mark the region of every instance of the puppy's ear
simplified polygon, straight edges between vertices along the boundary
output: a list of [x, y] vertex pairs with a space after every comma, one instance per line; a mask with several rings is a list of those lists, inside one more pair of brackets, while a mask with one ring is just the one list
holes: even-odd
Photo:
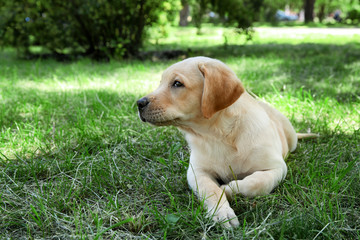
[[211, 62], [201, 63], [198, 65], [199, 69], [204, 77], [204, 85], [201, 103], [201, 110], [204, 117], [208, 119], [212, 117], [215, 113], [233, 104], [240, 96], [245, 90], [239, 79], [236, 77], [235, 73], [230, 70], [226, 65], [221, 62], [213, 61], [215, 62]]

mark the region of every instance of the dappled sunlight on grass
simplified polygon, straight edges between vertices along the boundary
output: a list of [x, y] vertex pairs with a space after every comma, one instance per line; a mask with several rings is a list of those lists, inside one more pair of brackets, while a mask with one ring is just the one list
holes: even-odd
[[[161, 75], [166, 65], [162, 64], [143, 63], [139, 62], [135, 67], [131, 64], [127, 65], [114, 62], [108, 65], [98, 64], [86, 61], [80, 61], [76, 63], [64, 64], [59, 63], [55, 69], [47, 66], [47, 61], [38, 60], [33, 66], [23, 66], [23, 70], [20, 71], [15, 65], [10, 74], [9, 66], [4, 68], [9, 70], [3, 72], [3, 79], [12, 79], [10, 86], [10, 82], [2, 81], [1, 85], [5, 89], [7, 88], [29, 90], [35, 90], [49, 92], [80, 92], [86, 90], [104, 90], [112, 92], [140, 94], [144, 94], [153, 90], [161, 79]], [[28, 72], [23, 72], [26, 67]]]
[[326, 28], [322, 29], [316, 28], [297, 27], [295, 28], [256, 28], [256, 35], [253, 42], [259, 42], [263, 43], [270, 42], [282, 43], [301, 44], [306, 43], [333, 44], [337, 44], [341, 45], [353, 42], [357, 42], [360, 37], [360, 29], [356, 28], [344, 29], [336, 29]]
[[[87, 83], [76, 81], [73, 82], [69, 81], [60, 81], [50, 80], [51, 83], [40, 83], [25, 81], [20, 81], [16, 83], [14, 87], [20, 89], [35, 90], [47, 92], [61, 93], [62, 92], [81, 92], [85, 90], [93, 90], [115, 92], [119, 93], [123, 93], [144, 94], [151, 91], [155, 88], [159, 81], [161, 74], [157, 74], [157, 75], [150, 78], [143, 79], [132, 79], [124, 80], [120, 78], [121, 80], [110, 78], [94, 78], [87, 80]], [[135, 89], [134, 86], [138, 86]]]
[[200, 32], [197, 36], [197, 28], [193, 27], [179, 28], [169, 28], [168, 38], [150, 39], [147, 48], [154, 49], [160, 49], [165, 47], [167, 49], [195, 49], [212, 46], [239, 45], [267, 44], [272, 43], [279, 44], [284, 43], [293, 45], [309, 43], [324, 44], [332, 44], [341, 45], [351, 43], [358, 43], [360, 38], [360, 28], [344, 29], [326, 29], [299, 27], [293, 28], [274, 28], [270, 27], [256, 28], [255, 27], [253, 37], [249, 42], [243, 35], [239, 35], [234, 32], [235, 29], [210, 26], [204, 23]]
[[266, 94], [259, 97], [264, 100], [286, 115], [294, 125], [297, 132], [306, 132], [310, 131], [319, 133], [324, 132], [336, 132], [348, 134], [352, 134], [360, 128], [359, 120], [360, 108], [360, 101], [356, 103], [340, 103], [334, 99], [327, 97], [323, 98], [319, 98], [308, 92], [296, 91], [288, 91]]

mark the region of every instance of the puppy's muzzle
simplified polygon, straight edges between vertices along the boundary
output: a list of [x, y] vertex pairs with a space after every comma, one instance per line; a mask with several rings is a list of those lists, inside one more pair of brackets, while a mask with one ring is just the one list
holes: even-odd
[[142, 114], [144, 110], [148, 105], [150, 102], [148, 98], [146, 97], [144, 97], [140, 99], [137, 102], [137, 103], [139, 114], [140, 119], [144, 122], [146, 122], [146, 120], [142, 115]]

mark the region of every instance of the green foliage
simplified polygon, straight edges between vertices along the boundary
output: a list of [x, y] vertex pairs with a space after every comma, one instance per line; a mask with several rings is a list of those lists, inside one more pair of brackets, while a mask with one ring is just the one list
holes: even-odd
[[194, 8], [193, 14], [195, 26], [200, 27], [205, 13], [207, 13], [210, 11], [216, 12], [220, 16], [222, 23], [226, 26], [235, 26], [238, 30], [240, 32], [244, 33], [249, 36], [251, 32], [249, 29], [252, 25], [252, 23], [259, 19], [260, 8], [262, 7], [264, 0], [205, 0], [190, 2]]
[[179, 20], [178, 15], [178, 13], [181, 8], [181, 6], [180, 1], [174, 0], [170, 0], [172, 1], [164, 1], [163, 4], [163, 11], [160, 11], [158, 17], [158, 21], [154, 23], [153, 24], [151, 28], [147, 29], [146, 34], [147, 38], [151, 38], [156, 40], [156, 42], [160, 39], [165, 38], [168, 36], [169, 28], [171, 25], [175, 26], [179, 25], [177, 24]]
[[320, 21], [326, 16], [330, 15], [335, 12], [334, 11], [338, 10], [342, 13], [341, 16], [343, 19], [347, 19], [351, 20], [350, 23], [354, 24], [359, 23], [355, 20], [360, 20], [360, 1], [356, 0], [318, 0], [316, 1], [315, 2], [315, 11]]
[[245, 29], [249, 28], [252, 24], [258, 17], [259, 10], [263, 3], [263, 0], [216, 0], [213, 5], [216, 12], [218, 12], [226, 21], [225, 23], [228, 25], [234, 25], [238, 28]]
[[262, 22], [269, 22], [273, 23], [276, 22], [276, 17], [275, 19], [276, 12], [278, 9], [282, 9], [284, 8], [284, 4], [283, 0], [264, 0], [264, 3], [261, 9], [260, 8], [260, 12], [259, 16], [260, 16], [259, 20]]
[[348, 19], [353, 20], [360, 20], [360, 11], [357, 10], [357, 9], [353, 9], [349, 11], [348, 14]]
[[53, 53], [62, 54], [70, 52], [82, 52], [88, 55], [97, 56], [119, 56], [136, 54], [144, 39], [145, 28], [164, 20], [160, 17], [164, 11], [173, 11], [177, 8], [171, 8], [178, 0], [170, 0], [166, 1], [158, 0], [139, 0], [135, 1], [129, 0], [116, 1], [112, 0], [75, 0], [71, 1], [53, 0], [24, 0], [8, 1], [2, 0], [0, 11], [0, 37], [0, 45], [5, 46], [12, 46], [24, 52], [28, 52], [31, 45], [39, 45], [45, 47]]
[[352, 7], [348, 9], [347, 13], [346, 18], [351, 21], [351, 23], [355, 24], [359, 24], [360, 22], [360, 1], [357, 2], [359, 3], [354, 3]]

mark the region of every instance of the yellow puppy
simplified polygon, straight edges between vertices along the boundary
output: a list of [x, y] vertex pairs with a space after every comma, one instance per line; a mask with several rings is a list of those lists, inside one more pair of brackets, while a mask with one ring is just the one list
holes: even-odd
[[[286, 175], [287, 169], [284, 159], [288, 152], [295, 150], [298, 137], [289, 120], [277, 110], [266, 104], [255, 99], [246, 92], [242, 84], [233, 71], [219, 60], [203, 57], [194, 57], [179, 62], [171, 66], [163, 73], [160, 85], [155, 91], [137, 101], [140, 116], [141, 120], [158, 126], [173, 125], [177, 127], [184, 133], [191, 150], [190, 162], [187, 174], [188, 182], [191, 188], [205, 204], [209, 212], [215, 221], [221, 221], [225, 227], [235, 227], [240, 224], [228, 201], [233, 195], [239, 193], [245, 196], [256, 196], [270, 193]], [[305, 134], [300, 137], [316, 136], [313, 134]], [[220, 185], [218, 181], [226, 184]]]

